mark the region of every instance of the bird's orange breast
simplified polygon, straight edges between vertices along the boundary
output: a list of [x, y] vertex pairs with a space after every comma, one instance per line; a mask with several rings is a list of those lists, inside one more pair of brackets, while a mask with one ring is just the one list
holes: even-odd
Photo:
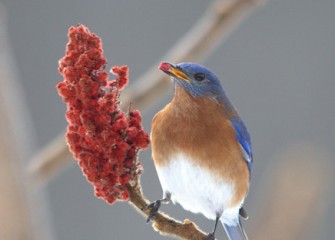
[[194, 164], [213, 174], [218, 181], [225, 181], [234, 184], [236, 192], [233, 201], [240, 202], [245, 196], [248, 190], [249, 184], [249, 174], [246, 161], [243, 158], [242, 150], [236, 138], [234, 129], [223, 108], [216, 100], [205, 97], [200, 97], [194, 98], [184, 90], [177, 87], [173, 100], [164, 109], [157, 113], [153, 120], [152, 125], [151, 138], [152, 142], [153, 158], [156, 167], [162, 167], [168, 164], [174, 154], [184, 154], [194, 161]]

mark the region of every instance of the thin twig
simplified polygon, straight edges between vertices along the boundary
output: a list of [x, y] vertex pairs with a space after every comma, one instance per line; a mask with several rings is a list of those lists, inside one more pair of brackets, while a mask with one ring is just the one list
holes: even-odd
[[[162, 59], [173, 62], [190, 61], [198, 61], [205, 58], [221, 41], [230, 31], [230, 29], [243, 19], [250, 11], [255, 6], [261, 1], [257, 0], [231, 0], [221, 1], [214, 1], [209, 7], [202, 18], [195, 25]], [[155, 63], [152, 68], [133, 84], [127, 87], [121, 98], [123, 107], [125, 110], [131, 101], [134, 107], [140, 109], [149, 108], [157, 97], [163, 94], [169, 85], [169, 81], [166, 81], [163, 74], [158, 73], [157, 68], [158, 63]], [[37, 183], [42, 183], [47, 181], [54, 175], [71, 163], [70, 161], [67, 161], [71, 156], [65, 143], [64, 138], [58, 137], [42, 149], [32, 160], [30, 166], [30, 171]]]

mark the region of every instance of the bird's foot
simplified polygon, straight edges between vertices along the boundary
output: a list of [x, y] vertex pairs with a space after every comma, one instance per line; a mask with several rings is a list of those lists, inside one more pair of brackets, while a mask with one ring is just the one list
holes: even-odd
[[161, 201], [163, 200], [159, 200], [155, 201], [149, 204], [144, 210], [146, 210], [151, 209], [151, 210], [146, 221], [147, 223], [151, 220], [156, 216], [161, 205]]
[[215, 233], [209, 233], [206, 238], [206, 240], [215, 240]]
[[214, 227], [213, 232], [208, 234], [206, 238], [206, 240], [215, 240], [215, 234], [218, 222], [221, 216], [221, 214], [217, 214], [217, 215]]

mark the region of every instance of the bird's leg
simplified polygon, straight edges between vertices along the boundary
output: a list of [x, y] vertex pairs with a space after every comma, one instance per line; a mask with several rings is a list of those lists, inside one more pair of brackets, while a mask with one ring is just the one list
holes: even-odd
[[215, 225], [212, 233], [208, 234], [207, 239], [205, 240], [215, 240], [215, 234], [218, 222], [221, 216], [222, 215], [218, 215], [216, 218]]
[[146, 221], [147, 223], [155, 217], [158, 212], [159, 209], [161, 205], [161, 203], [168, 204], [171, 200], [171, 195], [170, 193], [166, 193], [164, 198], [159, 200], [157, 200], [149, 204], [144, 210], [151, 209], [151, 210]]

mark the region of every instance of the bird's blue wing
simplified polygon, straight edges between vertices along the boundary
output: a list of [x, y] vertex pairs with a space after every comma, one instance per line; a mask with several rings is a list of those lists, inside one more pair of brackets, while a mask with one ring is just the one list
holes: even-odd
[[238, 117], [236, 117], [230, 120], [234, 128], [236, 133], [236, 137], [240, 144], [242, 148], [243, 151], [244, 149], [245, 160], [246, 160], [248, 164], [249, 172], [251, 172], [253, 161], [252, 156], [252, 152], [251, 145], [250, 136], [245, 125], [242, 120]]

